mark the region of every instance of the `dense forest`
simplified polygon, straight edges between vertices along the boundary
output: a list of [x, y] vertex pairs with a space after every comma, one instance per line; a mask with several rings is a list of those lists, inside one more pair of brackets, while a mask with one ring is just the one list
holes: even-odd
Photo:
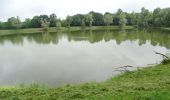
[[7, 22], [0, 22], [0, 29], [10, 29], [29, 28], [36, 28], [55, 27], [59, 27], [82, 26], [103, 26], [116, 25], [122, 27], [123, 27], [126, 25], [132, 25], [136, 27], [170, 27], [170, 8], [166, 8], [160, 9], [162, 8], [157, 8], [152, 11], [150, 11], [147, 9], [143, 7], [142, 9], [141, 7], [141, 12], [135, 12], [129, 13], [125, 12], [120, 9], [118, 9], [116, 13], [111, 13], [107, 12], [104, 14], [92, 11], [87, 14], [78, 14], [71, 16], [68, 15], [65, 19], [60, 20], [62, 19], [57, 18], [56, 14], [51, 14], [50, 16], [46, 15], [34, 16], [31, 20], [30, 18], [24, 19], [26, 20], [22, 22], [19, 17], [12, 17], [7, 20]]

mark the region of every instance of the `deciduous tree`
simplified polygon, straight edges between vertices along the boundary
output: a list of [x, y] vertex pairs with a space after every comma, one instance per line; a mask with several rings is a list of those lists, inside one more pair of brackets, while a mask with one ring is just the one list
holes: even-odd
[[70, 27], [70, 26], [73, 20], [71, 16], [68, 15], [66, 18], [66, 22], [69, 29]]
[[104, 23], [108, 26], [112, 23], [113, 19], [113, 16], [111, 14], [107, 14], [107, 12], [104, 16]]

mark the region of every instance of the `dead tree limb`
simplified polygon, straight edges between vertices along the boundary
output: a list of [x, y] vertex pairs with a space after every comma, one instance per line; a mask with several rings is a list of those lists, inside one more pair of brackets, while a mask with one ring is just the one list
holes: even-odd
[[115, 68], [114, 72], [115, 71], [124, 72], [128, 72], [130, 70], [127, 68], [132, 68], [134, 66], [127, 65], [125, 66], [123, 66]]
[[155, 51], [154, 52], [154, 53], [162, 56], [163, 58], [168, 59], [169, 59], [169, 57], [161, 53], [159, 53]]

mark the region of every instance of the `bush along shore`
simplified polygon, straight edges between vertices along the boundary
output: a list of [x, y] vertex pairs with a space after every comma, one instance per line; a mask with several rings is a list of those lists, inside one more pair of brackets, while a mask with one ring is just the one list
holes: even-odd
[[90, 83], [79, 84], [73, 85], [65, 85], [61, 87], [51, 88], [39, 85], [40, 84], [22, 85], [18, 86], [0, 87], [0, 99], [5, 100], [53, 100], [57, 99], [59, 100], [84, 99], [89, 100], [87, 99], [102, 100], [154, 100], [170, 100], [170, 61], [168, 58], [167, 60], [158, 65], [136, 70], [137, 71], [126, 71], [122, 74], [112, 78], [104, 82], [98, 83], [94, 82]]

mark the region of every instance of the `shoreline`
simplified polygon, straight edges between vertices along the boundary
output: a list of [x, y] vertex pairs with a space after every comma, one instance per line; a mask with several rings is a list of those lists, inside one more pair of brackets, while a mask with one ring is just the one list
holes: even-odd
[[10, 86], [0, 87], [0, 99], [7, 100], [12, 97], [16, 98], [25, 99], [37, 99], [44, 98], [48, 100], [53, 98], [58, 99], [104, 99], [109, 98], [107, 99], [115, 98], [116, 100], [120, 100], [124, 99], [128, 100], [135, 99], [139, 99], [143, 98], [144, 99], [148, 98], [152, 99], [155, 98], [159, 98], [162, 100], [168, 99], [170, 98], [169, 93], [170, 95], [170, 63], [164, 65], [160, 64], [155, 66], [147, 67], [140, 69], [134, 71], [126, 72], [122, 74], [114, 76], [110, 79], [99, 83], [95, 82], [78, 84], [69, 84], [64, 86], [53, 88], [46, 87], [38, 84], [25, 85], [17, 86]]
[[[62, 32], [75, 31], [79, 31], [83, 29], [79, 26], [75, 26], [77, 27], [70, 27], [70, 29], [69, 29], [66, 27], [61, 27], [60, 29], [56, 29], [56, 27], [51, 27], [47, 30], [49, 31], [43, 31], [43, 29], [41, 28], [35, 28], [21, 29], [16, 29], [4, 30], [0, 30], [0, 36], [10, 35], [17, 34], [30, 34], [37, 33], [48, 32], [52, 33], [53, 32]], [[120, 27], [118, 26], [92, 26], [92, 28], [88, 27], [85, 28], [85, 30], [105, 30], [109, 29], [110, 30], [115, 29], [113, 30], [120, 29]], [[134, 27], [132, 26], [126, 26], [122, 29], [134, 29]]]
[[[49, 27], [48, 31], [43, 31], [43, 29], [41, 28], [34, 28], [18, 29], [14, 29], [4, 30], [0, 30], [0, 36], [14, 35], [17, 34], [15, 35], [22, 34], [36, 34], [44, 32], [54, 33], [55, 32], [71, 32], [76, 31], [80, 31], [83, 29], [79, 26], [73, 26], [75, 27], [70, 27], [70, 29], [69, 29], [66, 27], [61, 27], [60, 29], [56, 29], [56, 27]], [[118, 26], [92, 26], [92, 28], [88, 27], [85, 28], [84, 31], [89, 30], [120, 30], [121, 28]], [[155, 27], [155, 29], [159, 29], [167, 31], [170, 31], [170, 28], [162, 27]], [[131, 26], [126, 26], [122, 29], [126, 30], [136, 29], [134, 28], [136, 27]], [[154, 27], [151, 27], [151, 29], [154, 29]]]

